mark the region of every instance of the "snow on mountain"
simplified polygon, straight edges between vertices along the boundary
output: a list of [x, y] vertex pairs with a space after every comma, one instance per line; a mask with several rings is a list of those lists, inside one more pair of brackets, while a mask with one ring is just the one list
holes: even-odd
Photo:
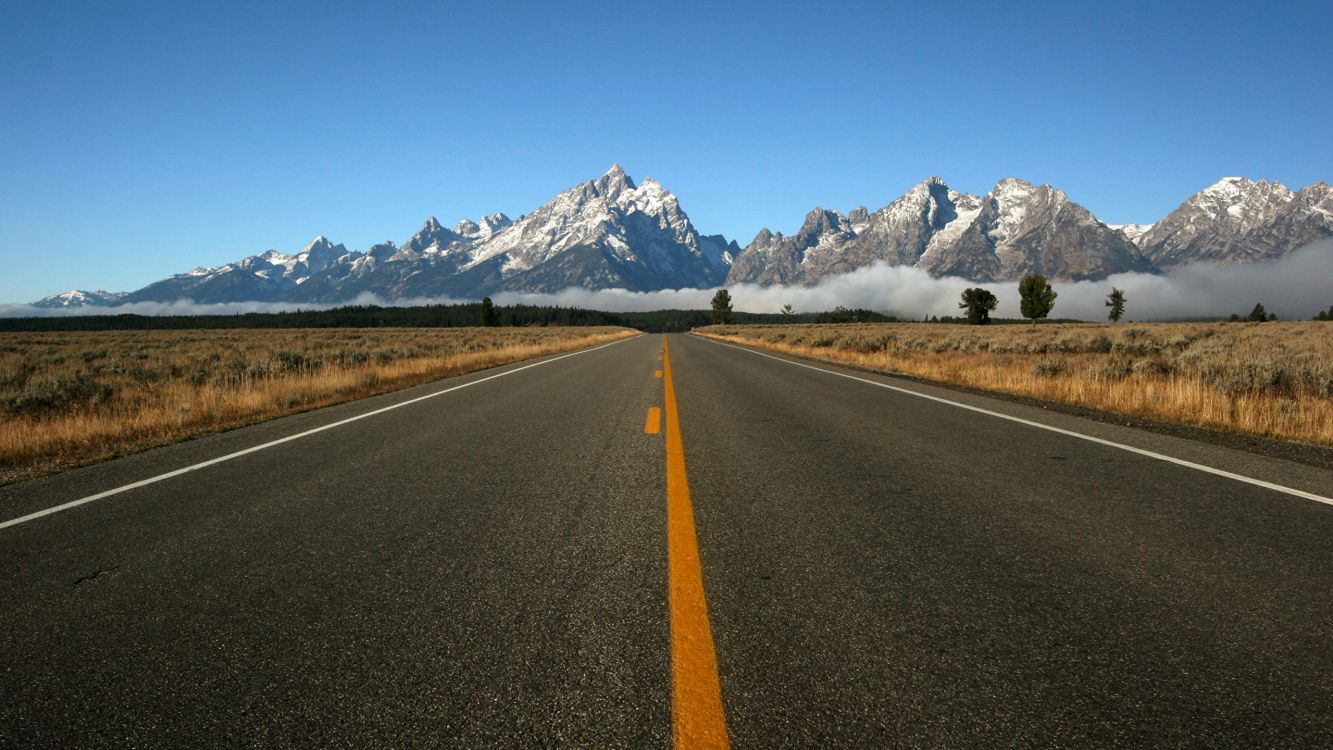
[[75, 289], [59, 294], [46, 297], [30, 304], [34, 307], [51, 309], [58, 308], [72, 308], [94, 306], [112, 306], [119, 303], [126, 296], [126, 292], [109, 292], [101, 289], [93, 290], [79, 290]]
[[1145, 256], [1163, 270], [1194, 262], [1205, 261], [1228, 264], [1260, 262], [1280, 257], [1303, 245], [1333, 235], [1333, 202], [1328, 185], [1320, 181], [1295, 193], [1280, 182], [1227, 176], [1194, 195], [1157, 223], [1137, 241]]
[[1028, 273], [1038, 273], [1054, 279], [1070, 280], [1104, 278], [1110, 274], [1131, 271], [1150, 271], [1152, 267], [1123, 235], [1100, 222], [1084, 207], [1070, 200], [1064, 192], [1048, 185], [1035, 185], [1016, 178], [1000, 180], [980, 202], [980, 211], [952, 245], [945, 248], [926, 270], [936, 275], [961, 276], [969, 279], [990, 281], [1015, 280]]
[[788, 239], [764, 230], [734, 263], [728, 282], [813, 284], [826, 276], [843, 273], [878, 262], [919, 267], [937, 276], [952, 275], [977, 280], [1013, 279], [1031, 271], [1059, 278], [1095, 278], [1122, 271], [1151, 268], [1124, 236], [1097, 221], [1088, 210], [1071, 202], [1063, 192], [1045, 185], [1035, 186], [1019, 179], [1003, 179], [984, 198], [954, 191], [938, 177], [930, 177], [872, 215], [859, 210], [855, 221], [830, 212], [811, 212], [799, 233]]
[[469, 240], [460, 234], [444, 228], [435, 217], [431, 215], [416, 233], [399, 247], [393, 259], [403, 261], [416, 261], [426, 257], [441, 255], [467, 248], [470, 244]]
[[127, 294], [119, 302], [168, 302], [185, 299], [201, 303], [217, 303], [273, 300], [345, 257], [356, 255], [340, 244], [335, 245], [322, 235], [316, 237], [297, 254], [291, 255], [273, 249], [214, 268], [198, 267], [187, 273], [174, 275]]
[[202, 267], [166, 278], [128, 294], [74, 291], [40, 300], [40, 307], [63, 307], [186, 299], [204, 303], [248, 301], [345, 302], [368, 292], [387, 300], [420, 297], [476, 298], [501, 291], [551, 292], [572, 286], [594, 289], [618, 287], [639, 291], [686, 287], [707, 288], [721, 283], [808, 284], [878, 262], [915, 266], [937, 276], [956, 276], [978, 281], [1010, 280], [1032, 271], [1057, 279], [1097, 279], [1118, 272], [1163, 270], [1194, 261], [1249, 263], [1279, 257], [1312, 241], [1333, 235], [1333, 188], [1321, 181], [1294, 193], [1280, 183], [1229, 177], [1207, 187], [1155, 224], [1106, 225], [1058, 189], [1008, 177], [983, 196], [959, 193], [937, 177], [927, 178], [876, 212], [860, 206], [846, 214], [819, 207], [808, 213], [800, 229], [790, 237], [763, 229], [745, 249], [719, 235], [700, 235], [672, 193], [651, 177], [636, 184], [618, 163], [598, 178], [575, 185], [517, 221], [499, 213], [459, 221], [450, 230], [432, 216], [401, 245], [386, 241], [358, 253], [319, 235], [296, 254], [270, 250], [213, 268]]
[[1108, 227], [1118, 231], [1131, 241], [1137, 243], [1138, 239], [1154, 226], [1151, 224], [1107, 224]]
[[733, 260], [727, 283], [789, 284], [801, 282], [813, 274], [812, 267], [839, 253], [843, 245], [856, 236], [849, 219], [838, 212], [817, 207], [808, 213], [800, 229], [790, 237], [763, 228], [747, 248]]
[[462, 220], [454, 227], [454, 232], [472, 242], [481, 242], [491, 238], [500, 231], [511, 225], [514, 221], [502, 213], [495, 213], [482, 217], [475, 221], [467, 219]]
[[[700, 237], [672, 193], [650, 177], [637, 186], [618, 163], [599, 178], [568, 188], [542, 207], [512, 223], [502, 216], [488, 217], [492, 233], [475, 232], [480, 239], [469, 249], [470, 258], [458, 268], [459, 275], [474, 274], [476, 283], [472, 293], [501, 290], [551, 291], [568, 286], [599, 288], [615, 286], [638, 290], [718, 284], [725, 275], [726, 262], [740, 250], [719, 237]], [[427, 279], [406, 286], [410, 288], [430, 283]], [[460, 224], [460, 228], [472, 232], [472, 227]]]
[[515, 221], [498, 212], [476, 220], [464, 219], [448, 230], [432, 217], [394, 253], [385, 250], [331, 266], [282, 298], [293, 301], [343, 301], [367, 292], [386, 298], [421, 297], [475, 298], [500, 291], [554, 291], [572, 286], [645, 290], [719, 284], [740, 248], [719, 236], [702, 236], [693, 228], [676, 197], [651, 177], [636, 185], [617, 163], [600, 178], [568, 188], [546, 204]]

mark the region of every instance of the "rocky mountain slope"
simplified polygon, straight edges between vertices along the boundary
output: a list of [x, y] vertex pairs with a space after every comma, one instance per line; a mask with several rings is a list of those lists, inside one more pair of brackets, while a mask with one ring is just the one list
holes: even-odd
[[735, 261], [727, 283], [813, 283], [829, 275], [846, 272], [878, 262], [919, 267], [937, 276], [959, 276], [978, 281], [1011, 280], [1031, 271], [1059, 279], [1100, 278], [1123, 271], [1148, 271], [1153, 269], [1125, 234], [1098, 221], [1090, 212], [1050, 185], [1035, 186], [1018, 179], [1001, 180], [985, 197], [956, 192], [935, 176], [909, 190], [905, 195], [870, 215], [859, 209], [846, 216], [820, 208], [808, 214], [801, 230], [789, 238], [763, 230]]
[[1280, 257], [1301, 246], [1333, 235], [1333, 188], [1321, 181], [1294, 192], [1280, 182], [1256, 181], [1238, 177], [1227, 177], [1201, 191], [1182, 204], [1140, 237], [1138, 243], [1146, 257], [1163, 271], [1197, 261], [1231, 264], [1253, 263]]
[[674, 195], [652, 178], [637, 184], [617, 164], [599, 178], [573, 186], [517, 221], [501, 213], [460, 221], [450, 230], [433, 217], [401, 245], [387, 241], [356, 252], [320, 236], [295, 255], [272, 250], [215, 268], [199, 268], [158, 281], [132, 293], [72, 291], [33, 303], [47, 308], [186, 300], [201, 303], [264, 301], [332, 304], [369, 294], [383, 300], [440, 298], [473, 299], [503, 291], [552, 292], [565, 288], [650, 290], [713, 287], [724, 283], [809, 284], [879, 262], [978, 281], [1009, 281], [1033, 271], [1057, 280], [1097, 279], [1125, 271], [1155, 272], [1194, 262], [1251, 263], [1277, 258], [1317, 239], [1333, 236], [1333, 189], [1322, 181], [1295, 192], [1276, 182], [1226, 178], [1200, 192], [1155, 224], [1106, 225], [1055, 187], [1005, 178], [984, 196], [960, 193], [933, 176], [874, 213], [861, 206], [847, 214], [816, 207], [791, 237], [764, 228], [744, 250], [719, 235], [703, 235], [693, 226]]
[[123, 292], [112, 292], [99, 289], [95, 290], [72, 290], [59, 294], [46, 297], [30, 304], [34, 307], [48, 309], [111, 306], [117, 304], [127, 295]]

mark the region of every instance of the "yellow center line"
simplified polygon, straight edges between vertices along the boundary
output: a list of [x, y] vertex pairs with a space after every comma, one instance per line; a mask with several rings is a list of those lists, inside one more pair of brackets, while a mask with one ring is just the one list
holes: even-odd
[[644, 429], [645, 433], [650, 434], [657, 434], [660, 430], [662, 411], [660, 407], [651, 407], [648, 411]]
[[663, 336], [663, 365], [665, 392], [668, 529], [668, 584], [672, 651], [673, 735], [675, 748], [729, 748], [716, 656], [707, 609], [695, 523], [690, 498], [682, 439], [671, 370], [669, 348]]

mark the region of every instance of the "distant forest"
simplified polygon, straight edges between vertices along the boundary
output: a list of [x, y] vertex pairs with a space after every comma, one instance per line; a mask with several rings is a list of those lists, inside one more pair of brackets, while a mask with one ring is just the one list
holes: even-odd
[[[408, 307], [351, 306], [325, 310], [190, 316], [152, 316], [132, 314], [11, 318], [0, 318], [0, 331], [65, 331], [275, 328], [461, 327], [481, 325], [482, 304], [469, 304]], [[495, 326], [624, 326], [650, 332], [677, 332], [711, 324], [711, 313], [706, 310], [664, 310], [645, 312], [608, 312], [565, 307], [515, 305], [495, 307]], [[731, 323], [764, 323], [895, 322], [895, 318], [867, 310], [849, 310], [840, 308], [831, 312], [781, 314], [731, 313]]]
[[[322, 310], [227, 315], [159, 316], [133, 314], [0, 318], [0, 332], [275, 328], [465, 327], [481, 325], [482, 306], [479, 302], [466, 304], [405, 307], [351, 306]], [[710, 310], [661, 310], [642, 312], [610, 312], [570, 307], [516, 305], [494, 307], [496, 326], [623, 326], [652, 333], [681, 332], [712, 324]], [[837, 308], [832, 311], [787, 314], [731, 312], [731, 324], [924, 322], [943, 324], [968, 324], [966, 317], [932, 316], [926, 320], [907, 320], [864, 309]], [[1031, 324], [1027, 319], [992, 318], [990, 324]], [[1041, 325], [1085, 322], [1072, 319], [1047, 319]], [[1333, 320], [1333, 309], [1324, 315]]]

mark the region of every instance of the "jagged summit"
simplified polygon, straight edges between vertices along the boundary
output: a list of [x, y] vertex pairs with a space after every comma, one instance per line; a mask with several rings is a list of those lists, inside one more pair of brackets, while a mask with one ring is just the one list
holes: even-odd
[[876, 263], [917, 267], [937, 276], [956, 276], [979, 281], [1007, 281], [1033, 271], [1058, 279], [1095, 279], [1126, 271], [1155, 271], [1194, 262], [1247, 263], [1273, 259], [1333, 233], [1333, 190], [1322, 180], [1294, 192], [1280, 182], [1228, 176], [1197, 192], [1166, 217], [1154, 224], [1106, 225], [1056, 187], [1012, 177], [1000, 179], [986, 195], [960, 194], [938, 176], [928, 177], [874, 212], [861, 205], [847, 213], [816, 206], [791, 237], [763, 228], [745, 249], [721, 236], [699, 234], [673, 193], [653, 177], [636, 183], [618, 162], [600, 176], [569, 187], [538, 208], [513, 220], [501, 212], [458, 220], [451, 230], [432, 215], [401, 245], [385, 242], [354, 252], [320, 234], [294, 255], [273, 249], [220, 266], [174, 275], [129, 294], [74, 290], [39, 301], [42, 306], [116, 305], [123, 302], [192, 300], [198, 302], [276, 301], [338, 303], [371, 293], [384, 300], [439, 297], [472, 299], [502, 291], [549, 292], [572, 286], [595, 289], [616, 287], [639, 291], [686, 287], [705, 288], [724, 283], [812, 283]]
[[1280, 182], [1239, 177], [1226, 177], [1206, 187], [1184, 202], [1140, 237], [1137, 241], [1145, 256], [1160, 268], [1168, 269], [1200, 261], [1228, 264], [1259, 262], [1280, 257], [1305, 244], [1333, 235], [1333, 200], [1328, 197], [1327, 186], [1317, 182], [1296, 193]]
[[1098, 222], [1087, 210], [1071, 202], [1063, 192], [1048, 185], [1036, 185], [1018, 178], [1000, 179], [990, 193], [982, 197], [955, 192], [940, 177], [928, 177], [884, 208], [869, 214], [859, 212], [855, 219], [819, 209], [808, 214], [800, 232], [789, 238], [761, 233], [735, 260], [727, 283], [813, 283], [827, 276], [847, 272], [879, 262], [920, 267], [935, 275], [954, 275], [984, 281], [1014, 278], [1032, 270], [1058, 278], [1097, 278], [1117, 272], [1152, 268], [1123, 234]]
[[86, 307], [92, 306], [97, 307], [112, 306], [119, 303], [127, 294], [123, 292], [110, 292], [101, 289], [91, 290], [81, 290], [76, 289], [46, 297], [31, 304], [34, 307], [50, 309]]
[[619, 163], [615, 163], [598, 179], [592, 183], [600, 195], [613, 195], [625, 190], [635, 190], [637, 186], [624, 170]]
[[308, 243], [302, 251], [303, 254], [307, 254], [313, 251], [317, 251], [321, 249], [333, 247], [333, 243], [322, 234], [317, 236]]
[[498, 212], [481, 217], [475, 221], [468, 219], [460, 220], [453, 230], [456, 234], [466, 237], [471, 240], [486, 239], [512, 224], [513, 220], [504, 214]]

